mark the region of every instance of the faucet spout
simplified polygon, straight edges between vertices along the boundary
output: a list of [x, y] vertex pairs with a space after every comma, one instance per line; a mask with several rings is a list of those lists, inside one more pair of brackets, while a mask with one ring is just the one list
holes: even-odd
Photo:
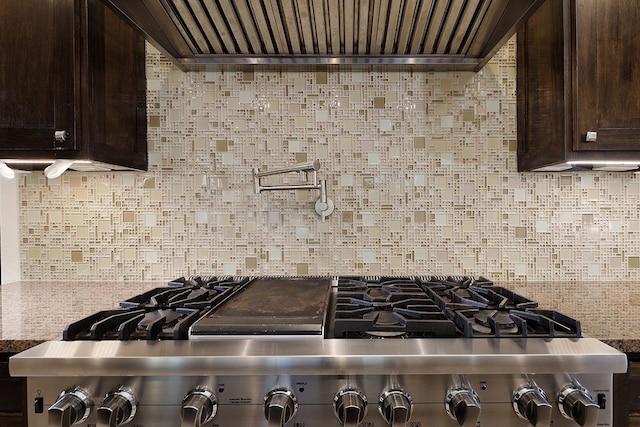
[[275, 175], [288, 173], [293, 172], [317, 172], [320, 168], [320, 163], [318, 159], [317, 159], [312, 162], [300, 163], [290, 167], [269, 171], [259, 171], [259, 169], [254, 169], [254, 175], [258, 178]]
[[[319, 180], [317, 171], [320, 169], [320, 163], [317, 159], [311, 162], [299, 163], [290, 167], [268, 171], [260, 171], [258, 167], [253, 169], [254, 187], [254, 193], [259, 194], [263, 191], [290, 190], [319, 190], [320, 196], [316, 204], [316, 211], [322, 216], [323, 220], [333, 211], [333, 203], [327, 197], [326, 180]], [[303, 182], [291, 184], [265, 185], [261, 182], [261, 178], [281, 174], [289, 173], [292, 172], [299, 172]], [[307, 183], [309, 171], [313, 178], [311, 183]]]

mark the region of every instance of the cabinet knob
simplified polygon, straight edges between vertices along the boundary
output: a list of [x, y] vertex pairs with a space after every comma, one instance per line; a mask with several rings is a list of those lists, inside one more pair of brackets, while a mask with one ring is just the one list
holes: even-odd
[[585, 143], [586, 142], [597, 142], [597, 132], [590, 131], [586, 133]]
[[54, 132], [54, 137], [56, 142], [59, 143], [65, 142], [69, 134], [66, 130], [58, 130]]

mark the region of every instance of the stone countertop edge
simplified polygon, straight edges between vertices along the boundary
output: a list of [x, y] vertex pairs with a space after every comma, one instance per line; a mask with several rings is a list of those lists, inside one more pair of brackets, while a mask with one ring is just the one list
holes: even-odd
[[8, 340], [0, 340], [0, 353], [7, 353], [12, 354], [19, 353], [32, 347], [34, 347], [41, 343], [46, 342], [41, 340], [25, 340], [12, 339]]
[[627, 353], [636, 353], [640, 352], [640, 339], [598, 339], [608, 345], [622, 352]]

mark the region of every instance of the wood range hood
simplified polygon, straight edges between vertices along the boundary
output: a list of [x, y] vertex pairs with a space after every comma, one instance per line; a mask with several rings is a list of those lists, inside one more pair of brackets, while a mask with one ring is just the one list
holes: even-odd
[[478, 71], [545, 0], [134, 0], [101, 0], [142, 33], [149, 42], [169, 57], [183, 70], [200, 70], [232, 65], [248, 66], [337, 65], [383, 65], [442, 71], [453, 70]]

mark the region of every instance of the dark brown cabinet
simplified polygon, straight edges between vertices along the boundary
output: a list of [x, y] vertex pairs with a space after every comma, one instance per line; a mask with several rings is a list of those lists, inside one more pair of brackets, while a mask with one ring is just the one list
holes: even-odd
[[26, 400], [27, 396], [26, 391], [26, 378], [20, 378], [10, 377], [8, 367], [8, 360], [11, 354], [4, 353], [0, 353], [0, 426], [5, 427], [26, 427], [27, 423]]
[[616, 427], [636, 427], [640, 426], [640, 353], [627, 353], [628, 361], [628, 369], [626, 373], [614, 375], [614, 419], [613, 425]]
[[640, 3], [635, 0], [547, 0], [519, 31], [517, 37], [518, 168], [521, 172], [548, 167], [561, 169], [566, 162], [578, 162], [578, 167], [596, 166], [603, 161], [628, 161], [640, 164], [640, 68], [640, 38], [637, 33], [640, 20]]
[[[75, 159], [84, 170], [107, 168], [114, 169], [147, 169], [145, 51], [144, 40], [128, 25], [98, 0], [3, 0], [0, 4], [0, 159], [15, 159], [35, 162], [21, 167], [43, 169], [35, 160]], [[7, 160], [7, 164], [15, 166], [14, 162]]]

